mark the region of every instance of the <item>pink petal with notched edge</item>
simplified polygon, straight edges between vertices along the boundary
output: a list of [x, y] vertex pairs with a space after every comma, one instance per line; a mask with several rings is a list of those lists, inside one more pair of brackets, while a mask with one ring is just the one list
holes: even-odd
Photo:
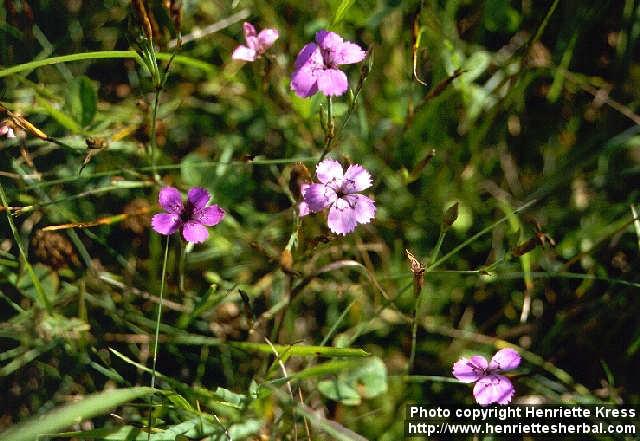
[[352, 164], [347, 169], [344, 175], [342, 188], [345, 193], [354, 193], [362, 191], [372, 186], [370, 173], [360, 165], [356, 164]]
[[246, 39], [250, 37], [254, 37], [256, 36], [256, 32], [255, 28], [252, 24], [248, 22], [243, 22], [243, 27], [245, 38]]
[[316, 174], [318, 179], [321, 183], [326, 184], [333, 180], [339, 180], [343, 178], [343, 170], [342, 166], [338, 161], [327, 159], [317, 164], [316, 169]]
[[194, 187], [189, 190], [187, 198], [193, 207], [195, 211], [203, 209], [207, 204], [211, 196], [208, 190], [204, 188], [200, 187]]
[[179, 214], [163, 213], [153, 215], [151, 223], [152, 227], [158, 234], [168, 235], [172, 234], [177, 231], [181, 224], [181, 222]]
[[170, 187], [165, 187], [160, 190], [159, 195], [159, 203], [162, 208], [169, 213], [177, 214], [181, 214], [184, 208], [182, 201], [182, 196], [180, 192], [176, 188]]
[[468, 359], [464, 357], [454, 363], [452, 374], [460, 381], [466, 383], [474, 382], [484, 377], [484, 370], [487, 366], [486, 358], [479, 356], [474, 356]]
[[521, 357], [517, 351], [513, 349], [509, 348], [505, 348], [498, 351], [492, 358], [489, 367], [490, 370], [509, 370], [516, 369], [519, 365], [521, 361]]
[[203, 225], [196, 221], [187, 221], [183, 226], [182, 230], [182, 234], [185, 240], [192, 243], [199, 243], [203, 242], [207, 239], [209, 234], [207, 228]]
[[352, 64], [357, 63], [361, 61], [366, 57], [367, 53], [357, 44], [345, 41], [341, 46], [337, 52], [332, 52], [332, 59], [333, 63], [341, 65], [344, 64]]
[[503, 405], [509, 403], [516, 391], [508, 378], [500, 375], [490, 375], [479, 380], [474, 387], [473, 394], [478, 404], [484, 406], [489, 404], [496, 403]]
[[321, 49], [325, 51], [336, 52], [339, 50], [343, 43], [343, 39], [336, 33], [324, 30], [319, 30], [316, 34], [315, 38], [316, 42]]
[[275, 29], [264, 29], [259, 33], [257, 37], [259, 46], [263, 51], [272, 46], [279, 37], [279, 32]]
[[311, 212], [317, 212], [322, 210], [327, 207], [336, 200], [337, 196], [334, 190], [326, 185], [314, 183], [310, 185], [305, 189], [303, 194], [304, 200]]
[[237, 60], [250, 61], [255, 61], [256, 56], [256, 52], [255, 50], [243, 45], [239, 45], [233, 52], [232, 55], [232, 59]]
[[317, 45], [314, 43], [308, 43], [301, 49], [297, 56], [294, 66], [294, 70], [299, 70], [302, 66], [307, 65], [318, 67], [324, 66], [324, 63], [321, 52]]
[[360, 224], [368, 224], [375, 216], [376, 208], [372, 199], [360, 194], [351, 194], [349, 195], [345, 195], [344, 198], [352, 208], [356, 221]]
[[209, 227], [217, 225], [224, 217], [225, 213], [223, 209], [218, 206], [216, 204], [204, 208], [194, 214], [194, 220], [204, 225]]
[[293, 72], [290, 85], [292, 90], [295, 91], [296, 95], [302, 98], [306, 98], [314, 95], [318, 91], [316, 73], [318, 70], [310, 66], [306, 65]]
[[348, 90], [348, 80], [344, 72], [337, 69], [325, 69], [317, 71], [317, 87], [325, 96], [341, 96]]
[[338, 234], [345, 235], [353, 231], [357, 225], [356, 214], [353, 209], [346, 200], [339, 198], [330, 206], [328, 220], [328, 226], [331, 231]]

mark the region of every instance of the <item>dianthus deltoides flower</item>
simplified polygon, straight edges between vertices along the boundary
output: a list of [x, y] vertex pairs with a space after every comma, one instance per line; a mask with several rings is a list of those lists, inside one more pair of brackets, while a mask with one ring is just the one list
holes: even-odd
[[296, 60], [291, 80], [291, 88], [299, 97], [309, 97], [313, 95], [319, 90], [326, 96], [339, 96], [344, 94], [348, 88], [347, 76], [337, 67], [340, 65], [357, 63], [365, 59], [366, 53], [359, 45], [343, 40], [337, 33], [321, 30], [316, 33], [315, 42], [305, 45], [299, 53]]
[[372, 186], [370, 173], [361, 166], [356, 164], [350, 165], [345, 173], [341, 164], [334, 160], [324, 160], [317, 165], [316, 172], [319, 183], [304, 184], [301, 188], [304, 199], [299, 208], [300, 216], [318, 212], [329, 207], [328, 226], [332, 232], [344, 235], [353, 231], [357, 224], [367, 224], [375, 217], [376, 208], [372, 199], [358, 193]]
[[234, 51], [232, 55], [232, 59], [248, 61], [250, 62], [254, 61], [263, 54], [268, 48], [272, 46], [279, 36], [279, 32], [275, 29], [265, 29], [257, 33], [252, 23], [246, 22], [243, 25], [246, 45], [239, 45]]
[[226, 212], [217, 205], [206, 206], [211, 196], [206, 189], [198, 187], [191, 188], [188, 192], [187, 202], [183, 203], [181, 193], [174, 187], [164, 187], [159, 194], [159, 204], [167, 213], [159, 213], [154, 215], [151, 222], [153, 228], [158, 234], [171, 235], [180, 229], [186, 241], [194, 243], [204, 242], [208, 237], [207, 227], [216, 226], [223, 218]]
[[453, 365], [453, 375], [462, 382], [467, 383], [476, 382], [473, 390], [473, 394], [478, 404], [485, 405], [496, 403], [503, 405], [509, 403], [516, 392], [510, 380], [506, 377], [498, 374], [504, 371], [515, 369], [519, 366], [521, 359], [520, 355], [514, 349], [506, 348], [498, 351], [492, 358], [489, 364], [483, 356], [473, 356], [467, 359], [463, 357]]

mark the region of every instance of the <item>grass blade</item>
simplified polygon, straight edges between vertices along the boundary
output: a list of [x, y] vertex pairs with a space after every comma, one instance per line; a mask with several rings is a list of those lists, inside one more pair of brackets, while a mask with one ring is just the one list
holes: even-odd
[[124, 389], [108, 390], [88, 397], [82, 400], [55, 410], [46, 414], [40, 418], [36, 418], [8, 430], [0, 434], [0, 439], [7, 441], [32, 441], [45, 434], [52, 434], [71, 425], [104, 413], [109, 410], [122, 404], [153, 393], [154, 389], [147, 387], [136, 387]]

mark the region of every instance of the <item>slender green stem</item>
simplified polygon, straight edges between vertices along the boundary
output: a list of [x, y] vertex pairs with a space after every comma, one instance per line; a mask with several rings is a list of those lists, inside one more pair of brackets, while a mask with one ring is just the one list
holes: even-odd
[[476, 240], [483, 235], [489, 232], [495, 228], [495, 227], [504, 222], [513, 214], [516, 214], [528, 208], [538, 201], [534, 199], [524, 204], [518, 208], [508, 215], [503, 217], [485, 228], [460, 244], [451, 251], [427, 267], [427, 272], [439, 266], [450, 258], [457, 254], [460, 250]]
[[8, 202], [2, 185], [0, 183], [0, 199], [5, 210], [8, 221], [15, 240], [18, 246], [20, 254], [37, 294], [39, 302], [46, 310], [48, 313], [52, 313], [52, 306], [42, 287], [38, 278], [28, 260], [26, 250], [19, 233], [13, 221], [12, 216], [7, 208], [8, 206]]
[[[24, 214], [35, 210], [35, 209], [44, 207], [82, 198], [93, 195], [110, 192], [116, 190], [121, 190], [124, 188], [142, 188], [152, 186], [147, 182], [134, 182], [125, 187], [117, 185], [96, 188], [77, 194], [54, 200], [47, 200], [36, 204], [20, 207], [15, 210], [18, 214]], [[35, 186], [36, 189], [41, 187]]]
[[178, 242], [180, 249], [180, 256], [178, 265], [179, 283], [179, 293], [184, 296], [184, 282], [185, 278], [186, 260], [186, 246], [182, 246], [182, 239]]
[[153, 107], [151, 124], [151, 128], [150, 153], [151, 165], [154, 178], [156, 182], [160, 182], [160, 177], [158, 174], [156, 161], [157, 139], [157, 113], [161, 88], [162, 87], [158, 86], [155, 91], [154, 103]]
[[436, 260], [447, 232], [447, 228], [443, 226], [442, 228], [441, 226], [439, 237], [435, 247], [434, 248], [431, 257], [429, 261], [431, 262], [435, 262]]
[[[416, 283], [414, 284], [415, 309], [412, 324], [412, 339], [410, 355], [408, 366], [408, 375], [412, 372], [415, 360], [417, 337], [418, 317], [420, 313], [420, 309], [422, 304], [423, 288]], [[431, 257], [430, 262], [435, 262], [449, 227], [443, 224], [441, 227], [438, 240], [433, 250]]]
[[408, 364], [408, 374], [411, 374], [414, 365], [416, 349], [417, 339], [418, 315], [420, 314], [420, 310], [422, 303], [423, 287], [418, 285], [419, 284], [414, 283], [414, 289], [415, 305], [414, 314], [412, 322], [412, 340], [411, 345], [410, 356]]
[[[288, 164], [300, 162], [309, 163], [318, 161], [318, 157], [298, 157], [296, 158], [272, 159], [245, 161], [208, 161], [196, 162], [188, 165], [191, 167], [209, 167], [223, 164], [227, 165], [260, 166], [278, 164]], [[50, 186], [83, 180], [123, 174], [136, 174], [139, 172], [151, 171], [153, 169], [149, 166], [134, 168], [126, 168], [76, 176], [57, 179], [34, 184], [34, 187], [42, 188]], [[181, 164], [167, 164], [155, 166], [157, 170], [172, 170], [179, 169], [184, 166]]]
[[350, 310], [354, 305], [358, 299], [354, 299], [344, 310], [338, 318], [320, 344], [320, 346], [325, 346], [333, 335]]
[[[151, 388], [155, 388], [157, 353], [159, 334], [159, 330], [161, 321], [163, 298], [165, 286], [167, 261], [168, 261], [168, 253], [170, 240], [170, 236], [167, 236], [163, 261], [162, 274], [161, 287], [158, 304], [153, 350], [152, 376], [151, 379]], [[150, 439], [152, 428], [152, 406], [150, 406], [148, 430], [149, 438]]]
[[333, 118], [332, 105], [332, 100], [331, 96], [327, 96], [327, 130], [325, 138], [325, 145], [321, 156], [319, 161], [322, 161], [331, 148], [332, 143], [335, 136], [335, 126]]

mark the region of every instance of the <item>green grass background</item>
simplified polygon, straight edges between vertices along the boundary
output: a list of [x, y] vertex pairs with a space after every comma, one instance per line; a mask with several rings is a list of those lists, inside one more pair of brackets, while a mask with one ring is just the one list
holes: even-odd
[[[513, 378], [517, 398], [550, 403], [639, 403], [640, 330], [639, 227], [633, 228], [640, 186], [640, 66], [638, 51], [640, 5], [634, 1], [381, 1], [182, 1], [182, 36], [218, 23], [219, 30], [184, 43], [174, 59], [159, 97], [157, 116], [157, 158], [162, 185], [206, 187], [228, 214], [206, 243], [188, 248], [183, 259], [179, 241], [170, 243], [157, 369], [160, 392], [153, 395], [154, 439], [228, 439], [260, 439], [305, 439], [308, 427], [313, 439], [401, 439], [404, 404], [472, 404], [471, 387], [451, 381], [451, 366], [462, 354], [492, 355], [498, 348], [514, 344], [525, 359]], [[0, 428], [14, 427], [10, 440], [66, 430], [78, 439], [146, 439], [149, 389], [125, 389], [148, 385], [165, 240], [149, 228], [149, 215], [159, 211], [156, 201], [160, 183], [154, 180], [149, 155], [154, 95], [153, 80], [133, 52], [79, 55], [64, 63], [50, 58], [94, 51], [135, 51], [140, 29], [127, 1], [4, 1], [0, 10], [0, 96], [3, 104], [58, 141], [0, 139], [0, 180], [3, 206], [29, 208], [0, 212]], [[374, 186], [365, 192], [376, 200], [376, 220], [344, 238], [330, 235], [322, 214], [298, 220], [295, 214], [303, 163], [312, 173], [325, 143], [326, 100], [320, 96], [301, 100], [290, 91], [289, 81], [296, 53], [324, 27], [368, 48], [371, 55], [362, 65], [345, 66], [353, 92], [332, 101], [337, 133], [330, 157], [361, 164], [372, 172]], [[263, 59], [244, 65], [231, 60], [232, 49], [242, 41], [243, 20], [280, 30], [280, 38]], [[165, 68], [175, 33], [160, 1], [150, 3], [161, 70]], [[16, 424], [106, 389], [105, 395], [53, 415], [36, 432], [16, 431]], [[427, 267], [418, 313], [406, 248]], [[457, 202], [460, 210], [435, 257], [445, 211]], [[515, 247], [543, 234], [553, 239], [522, 256], [513, 256]], [[77, 175], [87, 153], [86, 138], [106, 143]], [[42, 233], [43, 227], [99, 220], [103, 224]]]

